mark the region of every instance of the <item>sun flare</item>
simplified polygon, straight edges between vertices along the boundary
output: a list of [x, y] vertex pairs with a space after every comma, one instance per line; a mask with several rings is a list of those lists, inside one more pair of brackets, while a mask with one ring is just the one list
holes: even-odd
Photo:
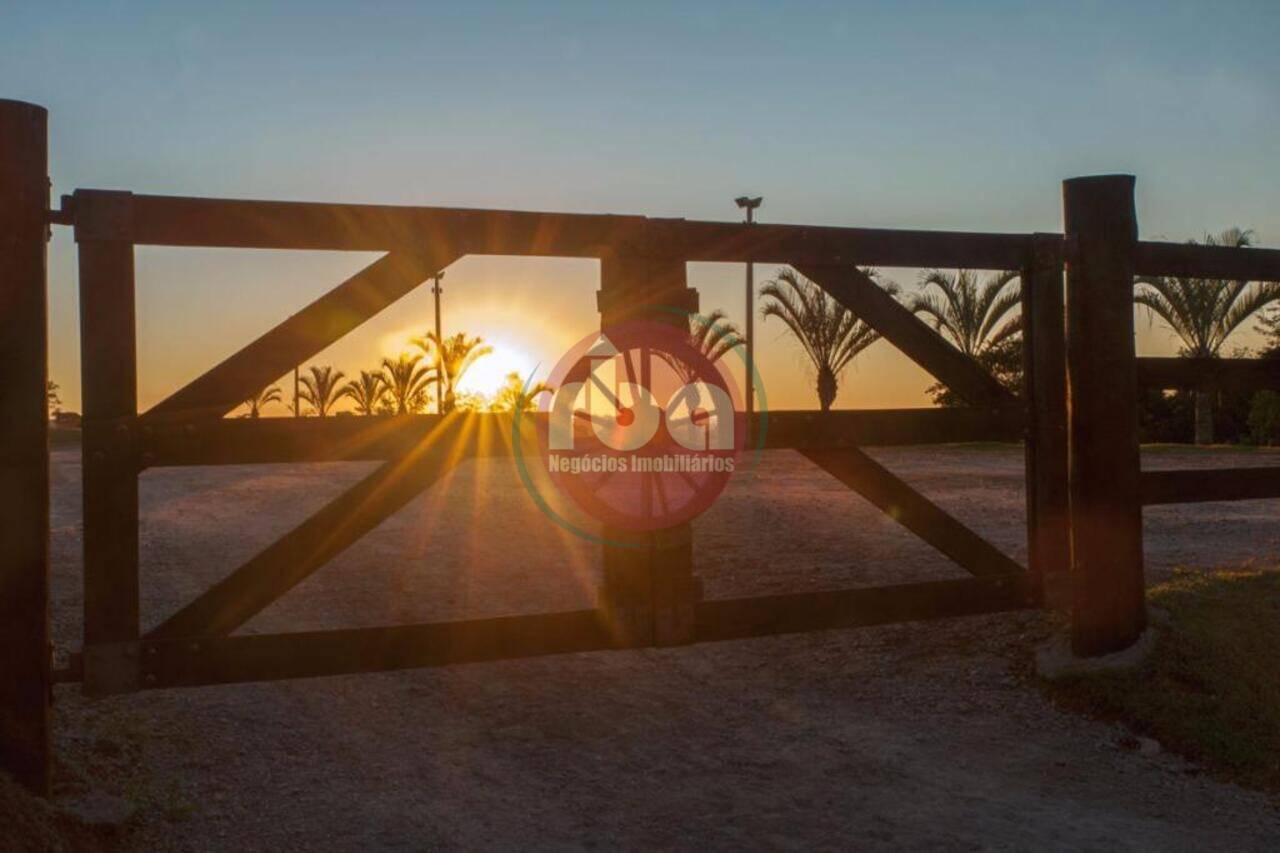
[[493, 348], [492, 353], [477, 360], [469, 368], [458, 385], [458, 392], [466, 394], [478, 394], [487, 399], [493, 397], [505, 385], [508, 374], [516, 372], [524, 381], [535, 368], [535, 362], [525, 351], [505, 341], [499, 340], [486, 340], [487, 344]]

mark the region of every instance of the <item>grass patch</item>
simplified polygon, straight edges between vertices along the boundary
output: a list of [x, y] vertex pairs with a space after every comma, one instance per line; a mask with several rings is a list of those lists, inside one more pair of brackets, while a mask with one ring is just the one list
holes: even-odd
[[1149, 590], [1149, 604], [1168, 613], [1168, 624], [1161, 626], [1153, 653], [1141, 667], [1129, 672], [1097, 674], [1065, 678], [1049, 684], [1050, 694], [1065, 707], [1100, 718], [1123, 722], [1139, 734], [1155, 738], [1166, 748], [1196, 762], [1217, 776], [1254, 788], [1280, 794], [1280, 571], [1221, 571], [1208, 573], [1179, 572], [1174, 579]]

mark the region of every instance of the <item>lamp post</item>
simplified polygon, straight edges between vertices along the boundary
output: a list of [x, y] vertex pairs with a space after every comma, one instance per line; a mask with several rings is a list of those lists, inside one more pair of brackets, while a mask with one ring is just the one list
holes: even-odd
[[436, 367], [437, 377], [437, 414], [443, 414], [443, 347], [441, 313], [441, 295], [442, 291], [441, 282], [445, 274], [442, 269], [435, 274], [432, 290], [434, 301], [434, 313], [435, 333], [437, 348], [437, 363]]
[[[745, 404], [747, 423], [747, 429], [750, 430], [751, 420], [754, 410], [754, 285], [753, 264], [749, 259], [746, 266], [745, 293], [746, 319], [745, 323], [746, 353], [745, 369], [746, 373]], [[745, 211], [745, 222], [749, 225], [754, 224], [754, 211], [762, 205], [763, 197], [754, 197], [742, 196], [735, 199], [737, 206]]]

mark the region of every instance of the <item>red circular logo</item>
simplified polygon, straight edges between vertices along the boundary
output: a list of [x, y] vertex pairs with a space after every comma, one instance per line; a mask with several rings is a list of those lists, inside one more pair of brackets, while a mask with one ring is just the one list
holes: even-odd
[[609, 327], [582, 340], [559, 361], [548, 380], [553, 392], [539, 403], [547, 417], [539, 419], [540, 458], [552, 482], [581, 510], [608, 526], [637, 531], [655, 530], [687, 522], [707, 509], [723, 490], [741, 458], [746, 436], [746, 425], [736, 386], [726, 369], [695, 344], [682, 320], [680, 325], [651, 321], [634, 321]]

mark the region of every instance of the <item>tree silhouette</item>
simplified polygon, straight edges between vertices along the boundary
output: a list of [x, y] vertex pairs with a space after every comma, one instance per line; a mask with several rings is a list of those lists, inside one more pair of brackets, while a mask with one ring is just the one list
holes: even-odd
[[319, 417], [326, 417], [334, 404], [341, 398], [340, 383], [346, 374], [329, 366], [309, 366], [309, 374], [301, 376], [299, 398], [310, 405]]
[[351, 399], [358, 414], [370, 416], [384, 408], [389, 395], [385, 377], [383, 373], [362, 370], [358, 379], [349, 380], [341, 390], [340, 395]]
[[425, 409], [428, 398], [428, 383], [434, 374], [432, 369], [422, 364], [423, 356], [419, 354], [409, 354], [403, 353], [395, 359], [383, 358], [381, 365], [381, 371], [392, 409], [395, 414], [407, 414], [420, 412]]
[[469, 338], [462, 332], [439, 339], [433, 331], [424, 336], [413, 339], [412, 343], [432, 359], [432, 367], [443, 380], [443, 399], [437, 401], [439, 413], [449, 413], [457, 406], [457, 387], [467, 370], [480, 358], [492, 353], [492, 347], [484, 344], [483, 339], [479, 337]]
[[[1247, 319], [1266, 306], [1280, 299], [1280, 282], [1252, 283], [1246, 281], [1177, 277], [1138, 277], [1134, 301], [1162, 319], [1183, 343], [1180, 354], [1187, 357], [1216, 358], [1225, 342]], [[1198, 390], [1194, 393], [1195, 407], [1195, 440], [1197, 444], [1210, 444], [1213, 440], [1213, 397], [1210, 391]], [[1205, 235], [1204, 245], [1242, 248], [1252, 245], [1252, 233], [1231, 227], [1217, 235]]]
[[[829, 411], [838, 391], [839, 378], [846, 367], [865, 349], [881, 337], [879, 333], [830, 296], [825, 290], [788, 267], [760, 289], [760, 296], [765, 299], [761, 312], [763, 317], [778, 317], [800, 344], [813, 366], [816, 374], [816, 389], [822, 411]], [[897, 286], [891, 282], [882, 287], [892, 295], [898, 292]], [[877, 277], [876, 270], [862, 270], [868, 276]]]
[[268, 404], [272, 402], [282, 402], [282, 392], [278, 386], [273, 385], [263, 389], [256, 394], [245, 400], [243, 405], [248, 409], [241, 417], [252, 418], [260, 417], [261, 410]]
[[[947, 336], [961, 352], [975, 359], [995, 375], [1010, 390], [1020, 394], [1021, 370], [1021, 354], [1017, 346], [1022, 326], [1020, 310], [1014, 317], [1008, 316], [1021, 305], [1019, 274], [1011, 271], [994, 273], [981, 283], [975, 271], [960, 269], [954, 275], [937, 270], [926, 271], [922, 276], [922, 290], [907, 306], [914, 312], [921, 315], [939, 331]], [[955, 405], [961, 400], [939, 382], [927, 389], [936, 404]]]
[[491, 405], [493, 411], [507, 412], [530, 411], [536, 408], [538, 397], [543, 394], [552, 393], [553, 389], [543, 382], [532, 383], [526, 390], [524, 381], [518, 372], [513, 371], [507, 374], [505, 383], [495, 395]]

